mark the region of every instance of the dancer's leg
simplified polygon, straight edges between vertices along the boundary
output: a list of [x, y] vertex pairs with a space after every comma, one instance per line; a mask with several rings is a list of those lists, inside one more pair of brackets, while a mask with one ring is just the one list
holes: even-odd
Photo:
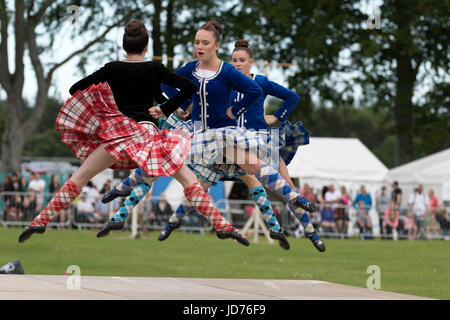
[[195, 209], [197, 209], [202, 215], [206, 217], [213, 226], [216, 231], [216, 235], [221, 239], [230, 238], [236, 239], [240, 243], [248, 246], [249, 244], [246, 238], [241, 235], [231, 224], [226, 221], [213, 205], [209, 197], [198, 182], [195, 175], [187, 166], [183, 165], [179, 171], [172, 176], [184, 186], [184, 193], [187, 199]]
[[77, 169], [71, 177], [60, 189], [39, 215], [35, 217], [30, 226], [23, 231], [19, 237], [19, 242], [24, 242], [34, 233], [43, 233], [48, 222], [62, 210], [70, 205], [78, 196], [81, 192], [81, 187], [94, 177], [98, 173], [109, 167], [116, 162], [116, 159], [105, 150], [103, 145], [101, 145], [88, 156], [79, 169]]
[[260, 183], [254, 176], [250, 175], [246, 175], [240, 178], [244, 181], [249, 188], [249, 192], [253, 200], [259, 208], [270, 230], [270, 237], [279, 241], [279, 244], [283, 249], [288, 250], [290, 249], [290, 245], [285, 236], [284, 231], [278, 222], [274, 215], [272, 207], [270, 202], [268, 199], [267, 194], [264, 188]]
[[108, 235], [111, 230], [120, 230], [124, 227], [124, 222], [128, 216], [136, 206], [146, 195], [151, 189], [151, 184], [157, 179], [156, 177], [149, 180], [149, 182], [141, 184], [134, 188], [131, 193], [126, 199], [121, 207], [118, 211], [102, 228], [97, 234], [98, 238]]
[[[191, 210], [197, 210], [193, 208], [189, 201], [184, 197], [181, 203], [176, 210], [172, 215], [164, 228], [160, 233], [158, 240], [162, 241], [167, 239], [170, 235], [172, 231], [180, 227], [182, 223], [184, 215]], [[209, 190], [210, 185], [209, 185], [204, 182], [200, 180], [199, 182], [205, 191]]]
[[[253, 175], [266, 187], [283, 197], [287, 203], [291, 211], [295, 214], [301, 214], [300, 222], [305, 230], [305, 234], [313, 243], [318, 250], [325, 251], [325, 247], [311, 223], [308, 214], [302, 210], [314, 212], [316, 209], [315, 204], [307, 199], [302, 197], [293, 189], [289, 185], [277, 171], [272, 167], [262, 162], [254, 153], [235, 148], [234, 151], [234, 162], [247, 172]], [[227, 156], [227, 151], [223, 154]], [[236, 163], [239, 158], [240, 163]]]
[[250, 194], [253, 200], [257, 205], [270, 229], [275, 231], [279, 233], [283, 232], [283, 231], [276, 218], [275, 218], [271, 204], [267, 196], [267, 194], [264, 188], [257, 179], [253, 176], [249, 175], [241, 176], [242, 181], [248, 186]]
[[157, 178], [148, 174], [141, 168], [137, 168], [125, 179], [118, 185], [112, 188], [108, 193], [103, 196], [102, 201], [103, 203], [107, 203], [111, 201], [120, 196], [123, 197], [130, 195], [132, 190], [137, 186], [145, 183], [154, 181]]

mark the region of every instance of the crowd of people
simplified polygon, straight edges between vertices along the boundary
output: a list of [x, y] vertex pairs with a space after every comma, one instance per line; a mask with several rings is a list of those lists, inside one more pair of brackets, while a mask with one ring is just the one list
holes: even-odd
[[[319, 205], [319, 210], [311, 215], [313, 225], [323, 233], [341, 237], [345, 237], [348, 233], [350, 218], [349, 212], [352, 207], [356, 213], [355, 222], [361, 238], [368, 239], [373, 238], [373, 222], [369, 213], [373, 206], [378, 216], [378, 222], [381, 238], [395, 238], [402, 237], [412, 240], [422, 237], [430, 240], [437, 237], [449, 237], [450, 222], [448, 212], [445, 205], [439, 202], [432, 188], [426, 194], [422, 185], [418, 185], [414, 192], [408, 196], [406, 208], [401, 206], [403, 194], [397, 182], [392, 182], [392, 193], [388, 194], [386, 186], [382, 186], [375, 196], [374, 202], [363, 184], [353, 200], [344, 186], [337, 187], [333, 184], [323, 186], [320, 191], [314, 192], [313, 188], [306, 183], [298, 190], [303, 196]], [[3, 221], [29, 221], [33, 219], [52, 195], [58, 191], [61, 186], [57, 174], [52, 174], [48, 185], [39, 172], [31, 172], [28, 177], [15, 173], [5, 176], [3, 184], [0, 183], [0, 192], [5, 192], [2, 198], [3, 206]], [[74, 218], [77, 223], [103, 223], [109, 220], [110, 212], [110, 204], [106, 204], [101, 201], [101, 197], [111, 190], [111, 180], [107, 180], [100, 191], [91, 181], [84, 187], [79, 198], [74, 205], [63, 210], [57, 219], [63, 229], [66, 225], [70, 229]], [[148, 228], [156, 229], [166, 224], [174, 211], [163, 193], [155, 203], [152, 197], [152, 193], [148, 193], [138, 211], [139, 224], [147, 235]], [[196, 210], [191, 210], [184, 218], [184, 225], [188, 227], [202, 227], [208, 225], [203, 217]], [[112, 204], [114, 213], [122, 206], [122, 200], [118, 197]], [[278, 207], [273, 209], [281, 221], [283, 207]]]
[[[304, 197], [318, 204], [319, 210], [311, 214], [311, 219], [315, 227], [320, 229], [322, 233], [345, 238], [348, 234], [350, 219], [350, 209], [355, 211], [355, 226], [359, 231], [361, 238], [370, 240], [373, 236], [373, 222], [369, 212], [373, 207], [378, 216], [378, 222], [381, 238], [397, 238], [401, 237], [413, 240], [423, 237], [429, 240], [442, 237], [449, 238], [450, 221], [448, 211], [444, 203], [440, 203], [432, 188], [425, 192], [423, 185], [418, 185], [414, 192], [407, 196], [406, 205], [402, 207], [403, 193], [397, 182], [392, 182], [390, 195], [386, 186], [382, 186], [373, 199], [371, 194], [367, 192], [366, 187], [361, 185], [359, 191], [354, 198], [347, 192], [346, 186], [337, 187], [333, 184], [323, 186], [317, 193], [306, 183], [298, 190]], [[3, 183], [0, 183], [0, 192], [5, 192], [1, 200], [3, 204], [3, 221], [29, 221], [33, 219], [53, 194], [57, 192], [61, 186], [57, 174], [52, 174], [48, 185], [39, 172], [31, 172], [28, 177], [15, 173], [5, 176]], [[57, 221], [61, 223], [61, 228], [67, 227], [71, 229], [73, 220], [77, 223], [103, 223], [109, 220], [110, 212], [110, 204], [101, 202], [101, 197], [111, 190], [111, 180], [107, 180], [100, 191], [91, 181], [84, 187], [79, 198], [73, 205], [62, 210]], [[148, 229], [158, 229], [166, 223], [174, 211], [163, 193], [156, 202], [152, 197], [152, 193], [147, 193], [138, 211], [138, 222], [144, 232], [148, 236]], [[192, 227], [206, 227], [207, 223], [202, 215], [195, 210], [191, 210], [184, 218], [183, 226]], [[283, 206], [279, 206], [273, 209], [282, 224], [287, 225], [291, 219], [282, 217]], [[122, 199], [118, 198], [113, 201], [112, 209], [115, 213], [122, 204]]]
[[[419, 184], [410, 195], [403, 199], [402, 191], [397, 181], [391, 184], [392, 189], [389, 195], [386, 186], [382, 186], [373, 199], [371, 194], [367, 192], [366, 187], [362, 184], [354, 199], [349, 195], [345, 187], [336, 188], [333, 184], [325, 186], [317, 193], [306, 183], [300, 191], [303, 196], [319, 204], [320, 210], [314, 214], [312, 218], [316, 226], [321, 228], [322, 232], [337, 235], [344, 237], [348, 231], [350, 218], [349, 213], [351, 208], [356, 212], [355, 223], [362, 239], [369, 239], [373, 237], [373, 222], [369, 213], [373, 206], [378, 216], [378, 223], [381, 238], [394, 238], [403, 237], [413, 240], [423, 237], [429, 240], [436, 238], [449, 238], [450, 221], [448, 211], [444, 203], [440, 203], [433, 189], [429, 189], [426, 194], [423, 185]], [[402, 205], [402, 200], [404, 204], [406, 199], [406, 205]]]
[[[2, 221], [32, 221], [42, 208], [61, 187], [58, 175], [51, 174], [48, 185], [39, 172], [32, 172], [28, 175], [20, 175], [16, 173], [5, 176], [3, 183], [0, 183], [0, 193], [4, 192], [0, 202], [3, 206], [0, 210], [3, 216]], [[79, 198], [74, 201], [72, 206], [63, 209], [55, 221], [60, 223], [61, 228], [72, 228], [74, 224], [81, 223], [97, 224], [106, 222], [110, 217], [110, 203], [103, 203], [100, 198], [111, 190], [111, 180], [107, 180], [100, 190], [90, 181], [83, 187]], [[167, 222], [173, 211], [164, 194], [160, 195], [157, 200], [153, 199], [152, 194], [148, 193], [138, 211], [139, 224], [147, 235], [148, 228], [159, 228]], [[185, 218], [187, 227], [199, 227], [205, 225], [204, 217], [193, 209]], [[112, 209], [115, 213], [122, 205], [122, 198], [117, 198], [112, 203]]]

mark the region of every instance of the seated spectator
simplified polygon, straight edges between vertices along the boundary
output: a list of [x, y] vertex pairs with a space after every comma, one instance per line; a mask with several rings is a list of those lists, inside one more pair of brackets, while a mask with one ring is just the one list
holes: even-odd
[[96, 204], [98, 199], [100, 198], [100, 194], [97, 189], [95, 185], [91, 182], [93, 181], [90, 181], [86, 184], [87, 185], [82, 187], [82, 192], [85, 192], [87, 197], [87, 200], [91, 203], [94, 208]]
[[361, 205], [359, 205], [360, 201], [363, 201], [364, 205], [365, 206], [363, 206], [366, 211], [367, 215], [370, 210], [372, 206], [372, 199], [370, 194], [368, 193], [367, 193], [365, 185], [361, 185], [360, 190], [360, 191], [357, 195], [353, 203], [353, 205], [355, 208], [356, 209], [361, 209]]
[[437, 209], [436, 212], [436, 219], [440, 226], [441, 232], [442, 230], [442, 235], [445, 239], [449, 239], [450, 237], [450, 222], [448, 213], [444, 204], [440, 204]]
[[415, 240], [415, 237], [416, 239], [418, 229], [416, 224], [415, 223], [414, 215], [413, 215], [412, 211], [408, 210], [407, 214], [405, 215], [403, 219], [404, 229], [407, 230], [408, 234], [408, 239], [411, 240]]
[[348, 208], [352, 201], [351, 197], [348, 194], [345, 186], [341, 186], [340, 190], [341, 196], [339, 199], [338, 206], [334, 211], [335, 215], [336, 224], [337, 228], [337, 232], [341, 234], [341, 237], [346, 234], [347, 234], [348, 229], [349, 217]]
[[173, 211], [170, 205], [167, 201], [164, 194], [161, 194], [160, 199], [155, 207], [155, 212], [157, 224], [162, 226], [166, 224], [171, 215], [172, 215]]
[[[381, 192], [376, 195], [375, 204], [375, 208], [379, 218], [379, 221], [380, 233], [383, 239], [386, 232], [385, 228], [384, 228], [386, 224], [384, 220], [386, 210], [390, 209], [391, 212], [394, 208], [394, 207], [393, 203], [390, 207], [390, 198], [387, 194], [386, 190], [386, 186], [382, 186], [380, 191]], [[392, 233], [392, 229], [391, 227], [391, 231]], [[396, 226], [395, 229], [397, 228]]]
[[321, 226], [324, 233], [334, 233], [336, 230], [336, 226], [334, 216], [334, 212], [332, 207], [328, 205], [326, 205], [321, 209], [320, 213], [321, 221]]
[[190, 208], [190, 209], [185, 215], [183, 218], [183, 225], [189, 227], [200, 227], [205, 223], [203, 222], [207, 221], [198, 211], [192, 208]]
[[11, 199], [11, 201], [9, 205], [8, 210], [6, 213], [8, 222], [9, 221], [20, 221], [23, 219], [22, 204], [22, 200], [20, 195], [13, 195]]
[[77, 204], [77, 216], [81, 221], [78, 222], [86, 222], [93, 223], [95, 222], [94, 211], [95, 213], [94, 207], [90, 201], [88, 201], [86, 192], [82, 192], [80, 196], [80, 199]]
[[29, 191], [23, 202], [23, 213], [24, 219], [25, 221], [29, 221], [33, 220], [33, 219], [37, 213], [36, 206], [37, 208], [37, 204], [35, 195], [33, 191]]
[[120, 208], [120, 202], [118, 198], [117, 198], [112, 201], [113, 202], [107, 203], [103, 203], [99, 198], [95, 206], [95, 214], [94, 216], [97, 222], [104, 223], [109, 220], [110, 210], [110, 205], [112, 205], [112, 208], [111, 208], [113, 212], [117, 212]]
[[439, 233], [440, 229], [435, 217], [436, 212], [431, 210], [427, 210], [424, 217], [424, 225], [425, 235], [427, 240], [431, 241], [433, 237]]
[[358, 227], [360, 231], [361, 239], [366, 239], [371, 237], [372, 231], [372, 226], [370, 217], [368, 213], [368, 210], [364, 201], [362, 199], [357, 202], [356, 207], [357, 211], [356, 220]]
[[419, 185], [410, 196], [408, 203], [408, 210], [412, 212], [413, 214], [415, 224], [417, 227], [420, 236], [424, 230], [424, 220], [425, 214], [429, 205], [428, 197], [423, 191], [423, 185]]
[[41, 177], [39, 172], [33, 172], [35, 173], [31, 173], [28, 187], [28, 191], [32, 191], [35, 193], [37, 206], [36, 209], [37, 211], [41, 211], [42, 206], [43, 202], [44, 192], [46, 184], [44, 180]]
[[390, 206], [385, 212], [383, 222], [384, 222], [384, 226], [385, 232], [388, 237], [391, 237], [394, 229], [397, 230], [399, 223], [399, 210], [396, 209], [394, 204], [392, 202]]

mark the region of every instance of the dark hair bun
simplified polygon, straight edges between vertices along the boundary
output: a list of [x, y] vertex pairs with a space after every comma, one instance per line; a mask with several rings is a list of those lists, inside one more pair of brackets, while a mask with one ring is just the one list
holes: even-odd
[[242, 40], [237, 40], [235, 43], [235, 48], [249, 48], [249, 44], [247, 40], [246, 40], [240, 39]]
[[141, 21], [137, 20], [130, 20], [132, 21], [128, 22], [124, 29], [126, 36], [132, 37], [136, 37], [148, 32], [145, 26]]
[[207, 23], [213, 25], [216, 29], [218, 31], [219, 35], [221, 35], [223, 30], [222, 25], [218, 22], [213, 20], [211, 21], [210, 21]]

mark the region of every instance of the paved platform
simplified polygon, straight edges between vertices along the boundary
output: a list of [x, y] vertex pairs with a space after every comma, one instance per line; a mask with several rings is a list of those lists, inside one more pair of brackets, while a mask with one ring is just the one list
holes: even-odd
[[140, 299], [151, 300], [288, 300], [341, 300], [354, 299], [411, 300], [419, 300], [427, 298], [343, 285], [321, 281], [309, 280], [274, 280], [179, 278], [151, 277], [119, 277], [81, 276], [79, 283], [79, 289], [70, 289], [78, 284], [69, 276], [35, 275], [0, 275], [0, 300], [7, 300], [21, 299], [26, 300], [42, 299], [47, 300], [102, 300], [129, 299], [136, 300]]

